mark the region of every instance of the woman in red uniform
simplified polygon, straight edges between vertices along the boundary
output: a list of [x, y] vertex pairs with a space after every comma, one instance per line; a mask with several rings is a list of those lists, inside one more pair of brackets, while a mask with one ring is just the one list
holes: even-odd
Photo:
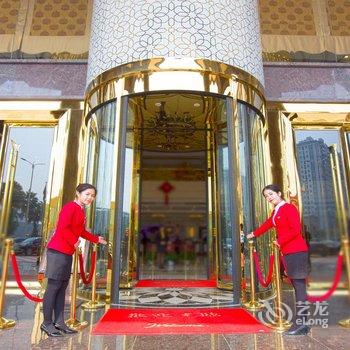
[[92, 185], [85, 183], [77, 185], [76, 192], [76, 199], [64, 205], [60, 213], [55, 232], [47, 246], [47, 265], [45, 275], [48, 281], [43, 300], [43, 308], [44, 320], [41, 326], [41, 330], [49, 336], [57, 337], [62, 336], [62, 332], [68, 334], [77, 332], [65, 325], [64, 318], [65, 292], [68, 285], [71, 273], [72, 257], [76, 248], [79, 244], [79, 238], [81, 237], [95, 243], [107, 244], [103, 237], [94, 235], [85, 230], [85, 219], [84, 206], [90, 205], [96, 197], [96, 188]]
[[277, 243], [283, 256], [287, 274], [291, 281], [295, 291], [296, 309], [296, 315], [292, 327], [284, 334], [289, 335], [299, 335], [306, 334], [310, 331], [307, 322], [307, 309], [306, 279], [309, 271], [308, 260], [308, 247], [305, 240], [302, 235], [300, 217], [298, 210], [294, 205], [287, 203], [283, 200], [281, 190], [277, 185], [272, 184], [265, 187], [262, 192], [267, 201], [274, 205], [274, 210], [271, 215], [262, 225], [252, 232], [247, 235], [248, 240], [260, 236], [275, 226], [277, 233]]

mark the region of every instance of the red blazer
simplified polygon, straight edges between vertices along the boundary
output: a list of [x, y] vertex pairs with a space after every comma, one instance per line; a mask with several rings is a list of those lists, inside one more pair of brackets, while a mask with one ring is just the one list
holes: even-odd
[[301, 233], [301, 224], [299, 212], [295, 206], [286, 202], [285, 204], [280, 207], [275, 218], [275, 225], [273, 223], [272, 218], [274, 214], [274, 210], [270, 217], [259, 227], [253, 232], [254, 236], [257, 237], [263, 234], [270, 229], [275, 226], [277, 232], [277, 241], [280, 247], [281, 252], [285, 255], [287, 254], [308, 251], [308, 248], [306, 242]]
[[57, 224], [57, 226], [54, 234], [48, 243], [47, 248], [53, 249], [65, 254], [73, 255], [75, 250], [74, 245], [78, 240], [81, 237], [97, 244], [99, 238], [85, 230], [85, 214], [82, 208], [75, 202], [69, 202], [62, 207]]

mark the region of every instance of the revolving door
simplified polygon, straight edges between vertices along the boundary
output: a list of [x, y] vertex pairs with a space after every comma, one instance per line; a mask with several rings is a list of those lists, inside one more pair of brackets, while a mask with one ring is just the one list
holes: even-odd
[[[266, 129], [263, 111], [263, 100], [257, 90], [249, 95], [242, 94], [243, 101], [232, 97], [229, 91], [231, 75], [216, 82], [220, 87], [218, 92], [212, 92], [202, 87], [185, 90], [164, 88], [175, 84], [177, 80], [160, 79], [158, 89], [152, 88], [156, 75], [153, 71], [148, 77], [147, 92], [145, 77], [128, 80], [130, 76], [110, 81], [108, 86], [92, 87], [89, 95], [84, 127], [85, 149], [85, 165], [81, 172], [81, 179], [95, 184], [98, 191], [97, 199], [88, 214], [88, 223], [93, 231], [105, 236], [110, 244], [109, 248], [99, 247], [97, 268], [99, 292], [106, 294], [112, 305], [119, 303], [119, 289], [133, 288], [139, 279], [196, 279], [213, 281], [218, 288], [232, 290], [233, 303], [239, 303], [241, 296], [241, 285], [247, 269], [241, 253], [240, 230], [250, 230], [267, 216], [267, 208], [259, 192], [266, 182]], [[268, 252], [263, 238], [259, 242], [261, 259], [265, 265]], [[118, 84], [122, 84], [124, 90], [119, 95]], [[97, 103], [99, 93], [104, 103]]]

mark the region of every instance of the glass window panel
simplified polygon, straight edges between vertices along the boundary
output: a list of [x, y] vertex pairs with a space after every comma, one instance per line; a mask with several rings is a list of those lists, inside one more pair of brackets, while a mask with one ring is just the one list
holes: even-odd
[[[336, 260], [340, 245], [340, 237], [345, 229], [341, 220], [343, 207], [348, 207], [347, 197], [347, 191], [345, 183], [344, 166], [338, 130], [326, 130], [296, 130], [295, 134], [298, 169], [301, 186], [303, 228], [304, 234], [310, 245], [311, 261], [311, 282], [332, 281]], [[339, 195], [341, 190], [341, 198]]]
[[[92, 220], [92, 231], [96, 234], [103, 236], [109, 242], [109, 232], [113, 213], [111, 212], [112, 192], [111, 194], [114, 156], [114, 144], [115, 124], [116, 110], [114, 101], [102, 107], [96, 112], [94, 117], [96, 121], [96, 131], [93, 124], [90, 124], [89, 137], [89, 147], [94, 155], [97, 159], [95, 160], [91, 158], [88, 163], [89, 169], [86, 170], [88, 174], [95, 170], [94, 167], [96, 161], [96, 167], [94, 183], [97, 189], [97, 196], [94, 205], [94, 212]], [[98, 245], [98, 249], [97, 272], [101, 282], [105, 280], [107, 268], [108, 252], [107, 246]], [[88, 178], [93, 179], [90, 174]]]
[[[44, 213], [44, 205], [50, 164], [51, 152], [54, 134], [54, 127], [9, 127], [8, 143], [5, 158], [6, 160], [3, 174], [1, 190], [1, 201], [3, 201], [3, 197], [11, 148], [11, 139], [20, 146], [15, 174], [10, 216], [7, 236], [13, 238], [14, 242], [14, 250], [18, 258], [19, 269], [24, 276], [28, 279], [37, 278], [37, 263], [40, 252], [42, 239], [42, 228]], [[13, 278], [12, 269], [10, 269], [9, 278]]]
[[122, 146], [124, 150], [124, 165], [122, 199], [122, 211], [121, 234], [120, 277], [120, 282], [121, 286], [127, 286], [136, 276], [137, 250], [137, 246], [139, 226], [139, 190], [140, 186], [139, 182], [140, 172], [140, 148], [139, 143], [141, 142], [140, 129], [136, 127], [135, 123], [140, 121], [136, 120], [134, 111], [129, 104], [127, 111], [126, 120], [125, 139], [125, 144]]
[[[244, 104], [238, 103], [239, 119], [239, 146], [240, 168], [240, 174], [242, 187], [243, 227], [243, 232], [249, 232], [260, 225], [268, 217], [267, 205], [265, 200], [261, 193], [262, 188], [266, 185], [266, 168], [265, 151], [264, 128], [263, 123], [259, 115], [251, 108]], [[267, 264], [269, 252], [268, 249], [262, 249], [262, 247], [268, 247], [269, 235], [263, 235], [257, 241], [257, 247], [262, 265], [266, 272], [268, 268]], [[245, 245], [245, 261], [244, 274], [249, 276], [249, 257], [247, 249], [247, 245]], [[261, 286], [256, 287], [261, 289]]]
[[219, 193], [218, 192], [219, 208], [219, 218], [218, 227], [220, 240], [219, 242], [220, 246], [219, 253], [219, 271], [220, 269], [219, 277], [222, 282], [232, 283], [232, 252], [234, 245], [233, 238], [232, 211], [230, 202], [232, 191], [230, 187], [230, 182], [229, 177], [230, 175], [228, 137], [227, 130], [226, 128], [217, 134], [217, 179], [218, 183], [217, 186]]

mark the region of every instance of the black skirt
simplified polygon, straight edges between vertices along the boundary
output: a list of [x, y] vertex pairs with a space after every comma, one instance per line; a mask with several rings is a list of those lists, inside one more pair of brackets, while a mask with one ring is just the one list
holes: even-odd
[[68, 280], [70, 279], [72, 264], [72, 255], [68, 255], [52, 249], [47, 249], [47, 264], [45, 273], [45, 277], [48, 278], [58, 280]]
[[298, 253], [294, 253], [288, 254], [283, 256], [285, 268], [287, 273], [287, 276], [292, 279], [306, 279], [309, 274], [310, 270], [309, 257], [309, 253], [307, 252], [296, 252]]

